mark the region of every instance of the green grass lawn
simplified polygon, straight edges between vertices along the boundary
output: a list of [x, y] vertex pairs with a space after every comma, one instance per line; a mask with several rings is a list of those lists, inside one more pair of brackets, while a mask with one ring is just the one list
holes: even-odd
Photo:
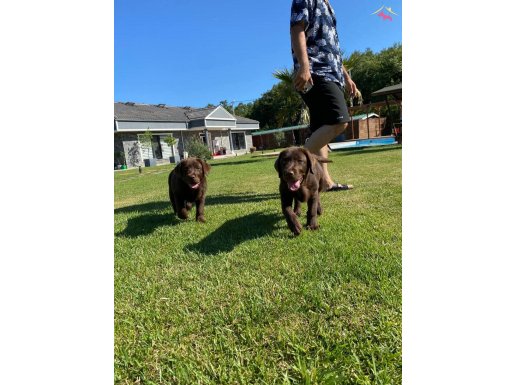
[[[297, 237], [292, 236], [282, 215], [278, 190], [279, 180], [273, 166], [275, 159], [248, 155], [210, 162], [212, 169], [209, 175], [205, 214], [207, 223], [201, 225], [193, 220], [181, 221], [173, 217], [168, 197], [167, 176], [173, 166], [161, 166], [115, 173], [115, 251], [115, 383], [124, 384], [401, 384], [401, 146], [387, 146], [358, 150], [331, 152], [330, 173], [337, 182], [354, 184], [355, 190], [323, 193], [321, 199], [324, 210], [318, 231], [304, 231]], [[301, 222], [306, 223], [304, 202]]]

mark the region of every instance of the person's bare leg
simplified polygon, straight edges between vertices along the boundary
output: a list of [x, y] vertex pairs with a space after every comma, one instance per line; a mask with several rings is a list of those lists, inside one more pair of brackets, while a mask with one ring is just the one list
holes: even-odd
[[[337, 136], [344, 131], [348, 124], [349, 123], [340, 123], [333, 125], [325, 125], [317, 129], [309, 138], [304, 147], [314, 154], [327, 158], [328, 158], [329, 150], [326, 143], [328, 143]], [[329, 173], [328, 168], [326, 163], [322, 163], [324, 178], [326, 184], [326, 188], [333, 186], [334, 182]]]
[[[330, 175], [328, 171], [328, 167], [327, 163], [322, 163], [323, 174], [324, 176], [324, 180], [326, 184], [325, 189], [329, 188], [334, 185], [334, 182]], [[329, 146], [325, 145], [316, 154], [328, 159], [329, 151], [328, 147]]]

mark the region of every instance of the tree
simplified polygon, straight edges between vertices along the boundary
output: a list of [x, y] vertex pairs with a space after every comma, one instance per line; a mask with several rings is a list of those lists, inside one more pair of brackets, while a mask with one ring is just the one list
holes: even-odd
[[125, 152], [123, 151], [115, 151], [114, 154], [114, 163], [121, 165], [126, 165]]
[[140, 140], [141, 144], [145, 146], [147, 150], [147, 155], [149, 159], [151, 158], [150, 153], [150, 152], [152, 149], [152, 134], [149, 128], [149, 126], [143, 135], [142, 133], [139, 137], [139, 142]]
[[348, 59], [352, 64], [352, 78], [361, 92], [365, 103], [371, 102], [371, 93], [384, 87], [402, 82], [402, 44], [394, 44], [393, 46], [385, 49], [375, 54], [369, 48], [363, 52], [354, 51]]
[[281, 109], [279, 113], [278, 119], [280, 123], [290, 123], [287, 125], [292, 125], [309, 124], [309, 113], [307, 107], [297, 91], [295, 90], [293, 82], [294, 78], [294, 70], [282, 69], [284, 70], [276, 70], [273, 74], [273, 76], [281, 81], [278, 87], [278, 92], [282, 100]]
[[[252, 111], [252, 109], [253, 103], [243, 104], [245, 103], [239, 103], [235, 108], [234, 115], [244, 117], [249, 117]], [[231, 111], [230, 111], [231, 113], [233, 112]]]
[[276, 119], [277, 104], [276, 100], [279, 98], [274, 95], [276, 89], [272, 88], [272, 89], [266, 92], [258, 99], [254, 102], [250, 116], [251, 119], [258, 120], [260, 123], [260, 129], [277, 128]]
[[[220, 105], [230, 113], [239, 116], [246, 117], [250, 118], [251, 110], [252, 112], [253, 103], [251, 102], [246, 104], [241, 102], [236, 106], [233, 105], [233, 102], [228, 102], [227, 100], [223, 100], [218, 104]], [[205, 108], [212, 108], [216, 107], [216, 106], [210, 103], [205, 106]], [[233, 108], [234, 106], [234, 110], [233, 112]]]
[[218, 104], [220, 105], [230, 113], [232, 113], [232, 106], [227, 100], [223, 100]]
[[177, 139], [172, 135], [171, 136], [167, 136], [164, 138], [164, 142], [169, 146], [173, 148], [173, 146], [177, 143]]
[[173, 148], [177, 142], [177, 139], [172, 135], [164, 137], [164, 141], [168, 146], [172, 148], [172, 152], [174, 155], [174, 161], [177, 162], [178, 162], [179, 159], [178, 156], [173, 149]]
[[259, 121], [261, 129], [276, 128], [303, 124], [307, 124], [309, 120], [309, 115], [306, 107], [302, 99], [293, 86], [293, 70], [284, 69], [275, 71], [273, 75], [281, 82], [274, 85], [271, 90], [266, 92], [252, 104], [251, 112], [248, 117]]

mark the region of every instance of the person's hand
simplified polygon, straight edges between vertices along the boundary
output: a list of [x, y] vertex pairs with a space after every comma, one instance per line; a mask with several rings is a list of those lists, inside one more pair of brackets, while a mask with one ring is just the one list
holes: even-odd
[[294, 88], [298, 91], [302, 91], [306, 86], [309, 82], [312, 86], [314, 84], [308, 67], [301, 67], [297, 72], [295, 75], [293, 85], [294, 83]]
[[347, 79], [345, 79], [345, 87], [351, 97], [356, 97], [357, 95], [357, 87], [356, 85], [350, 77], [347, 77]]

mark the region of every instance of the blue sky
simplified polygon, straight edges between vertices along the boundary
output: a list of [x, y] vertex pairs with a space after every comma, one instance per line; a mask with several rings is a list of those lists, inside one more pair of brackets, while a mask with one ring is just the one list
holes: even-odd
[[[241, 0], [146, 0], [115, 0], [114, 41], [115, 45], [114, 88], [116, 101], [129, 101], [154, 104], [161, 103], [177, 106], [203, 107], [209, 103], [217, 104], [222, 100], [245, 102], [257, 99], [278, 81], [271, 75], [275, 70], [292, 67], [289, 32], [290, 0], [264, 0], [252, 2]], [[402, 41], [402, 12], [400, 0], [368, 0], [364, 1], [332, 0], [331, 3], [336, 13], [341, 46], [346, 54], [371, 48], [375, 52]], [[370, 14], [383, 6], [391, 7], [396, 14], [391, 22]]]

